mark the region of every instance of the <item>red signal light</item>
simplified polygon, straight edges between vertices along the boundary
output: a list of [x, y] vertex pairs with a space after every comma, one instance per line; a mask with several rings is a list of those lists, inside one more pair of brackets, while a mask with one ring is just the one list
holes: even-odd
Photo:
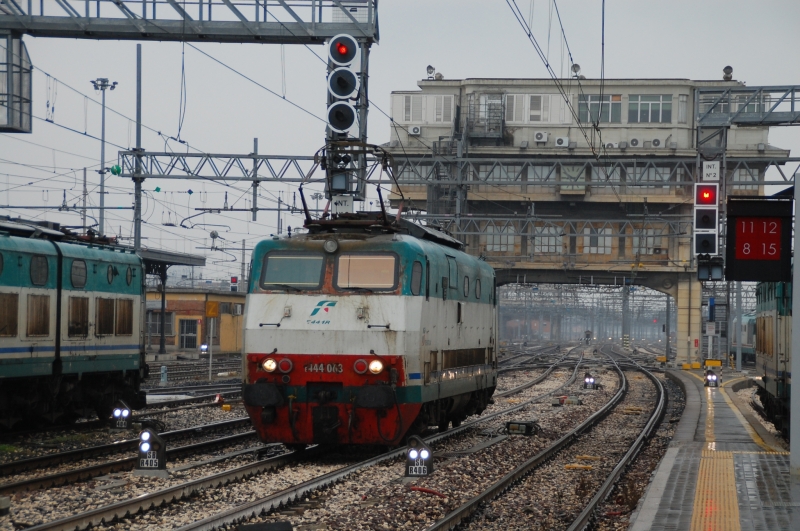
[[347, 54], [349, 50], [345, 43], [341, 42], [340, 42], [336, 44], [336, 49], [339, 54], [343, 56]]
[[717, 185], [698, 185], [696, 189], [695, 205], [717, 205]]

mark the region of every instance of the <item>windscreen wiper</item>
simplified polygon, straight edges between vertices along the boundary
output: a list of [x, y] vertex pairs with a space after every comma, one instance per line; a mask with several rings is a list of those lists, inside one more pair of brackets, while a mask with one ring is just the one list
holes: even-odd
[[293, 286], [286, 284], [268, 284], [267, 290], [274, 286], [275, 287], [291, 290], [298, 292], [302, 291], [302, 290], [294, 286]]
[[374, 292], [372, 289], [359, 287], [354, 287], [350, 288], [339, 288], [344, 291], [365, 292], [373, 293]]

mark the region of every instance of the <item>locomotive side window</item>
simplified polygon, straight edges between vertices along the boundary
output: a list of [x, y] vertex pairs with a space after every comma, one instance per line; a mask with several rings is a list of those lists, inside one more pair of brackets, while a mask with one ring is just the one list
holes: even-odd
[[411, 291], [413, 296], [417, 296], [421, 293], [422, 271], [422, 265], [419, 261], [415, 261], [412, 266]]
[[463, 285], [464, 291], [464, 297], [468, 297], [469, 293], [469, 289], [470, 283], [469, 278], [468, 276], [464, 276], [464, 287]]
[[69, 297], [69, 304], [68, 337], [88, 337], [89, 310], [89, 298], [85, 297]]
[[294, 254], [286, 254], [271, 253], [265, 255], [261, 283], [262, 289], [284, 289], [288, 288], [307, 289], [317, 289], [321, 287], [324, 268], [324, 256], [310, 253]]
[[133, 299], [118, 299], [116, 302], [116, 320], [115, 331], [116, 335], [132, 335], [133, 331]]
[[344, 254], [339, 256], [337, 265], [336, 286], [341, 289], [393, 289], [396, 285], [396, 256], [392, 255], [373, 254], [369, 255]]
[[34, 295], [30, 294], [27, 300], [27, 337], [45, 337], [50, 335], [49, 323], [50, 313], [49, 309], [50, 295]]
[[4, 267], [4, 260], [3, 255], [4, 254], [0, 253], [0, 273], [1, 275]]
[[456, 259], [448, 255], [447, 258], [449, 269], [449, 279], [448, 286], [456, 290], [457, 290], [457, 283], [458, 285], [457, 277], [457, 266]]
[[45, 256], [37, 255], [32, 257], [30, 265], [30, 276], [32, 284], [36, 286], [42, 286], [47, 283], [49, 271], [47, 259]]
[[96, 308], [97, 312], [96, 319], [96, 335], [100, 336], [107, 335], [113, 335], [115, 321], [114, 317], [115, 301], [114, 299], [101, 298], [96, 298]]
[[87, 276], [87, 269], [85, 261], [81, 260], [73, 260], [71, 268], [71, 283], [74, 288], [84, 288], [86, 284]]
[[19, 296], [15, 293], [0, 293], [0, 337], [16, 337], [18, 326], [18, 302]]
[[479, 278], [475, 280], [475, 298], [480, 300], [481, 296], [481, 282]]

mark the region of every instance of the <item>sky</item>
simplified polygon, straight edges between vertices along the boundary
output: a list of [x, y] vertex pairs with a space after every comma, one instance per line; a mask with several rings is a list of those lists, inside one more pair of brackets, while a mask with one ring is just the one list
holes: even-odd
[[[254, 138], [259, 138], [259, 153], [278, 155], [312, 155], [325, 143], [326, 72], [323, 46], [203, 43], [192, 46], [175, 43], [143, 42], [143, 147], [149, 151], [196, 150], [212, 153], [251, 153]], [[0, 205], [59, 206], [65, 193], [70, 206], [81, 200], [83, 167], [88, 167], [89, 206], [98, 204], [100, 141], [100, 99], [89, 81], [102, 76], [118, 82], [116, 90], [107, 92], [106, 166], [115, 163], [119, 149], [134, 146], [136, 42], [25, 37], [25, 42], [33, 64], [33, 134], [0, 134]], [[723, 66], [733, 66], [733, 77], [751, 86], [800, 84], [799, 33], [800, 1], [676, 0], [668, 2], [609, 0], [605, 2], [605, 78], [658, 78], [721, 79]], [[477, 78], [547, 78], [545, 68], [505, 0], [382, 0], [379, 4], [380, 42], [371, 49], [369, 141], [378, 145], [389, 140], [389, 101], [392, 90], [414, 90], [430, 64], [447, 79]], [[153, 179], [144, 182], [144, 245], [208, 256], [204, 278], [223, 279], [240, 271], [241, 250], [236, 251], [237, 262], [225, 253], [203, 249], [210, 246], [209, 226], [186, 229], [174, 227], [200, 207], [221, 207], [227, 191], [229, 204], [245, 209], [249, 195], [246, 186]], [[569, 74], [570, 56], [588, 79], [601, 76], [602, 0], [515, 0], [520, 10], [530, 20], [533, 34], [557, 73]], [[192, 219], [216, 226], [224, 246], [240, 249], [244, 238], [248, 248], [276, 231], [276, 212], [260, 212], [257, 222], [249, 222], [250, 212], [211, 214]], [[79, 226], [79, 213], [0, 207], [0, 213]], [[106, 175], [106, 206], [130, 207], [133, 201], [131, 180]], [[783, 127], [770, 131], [770, 143], [800, 156], [800, 128]], [[132, 209], [106, 212], [106, 233], [132, 237]], [[264, 185], [260, 205], [274, 208], [278, 196], [290, 201], [296, 187], [278, 183]], [[301, 216], [286, 215], [283, 226], [302, 226]], [[209, 55], [252, 80], [248, 80], [213, 60]], [[50, 109], [54, 123], [44, 122]], [[554, 6], [558, 7], [565, 40]], [[182, 110], [182, 72], [185, 79]]]

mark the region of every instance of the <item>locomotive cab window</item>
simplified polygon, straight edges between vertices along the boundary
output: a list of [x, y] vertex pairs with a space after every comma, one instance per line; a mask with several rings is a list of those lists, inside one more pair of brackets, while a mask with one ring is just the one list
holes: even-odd
[[415, 261], [412, 266], [411, 289], [412, 295], [417, 296], [421, 293], [422, 271], [422, 265], [419, 261]]
[[43, 286], [47, 283], [49, 271], [47, 258], [44, 256], [36, 255], [31, 258], [30, 269], [30, 275], [31, 283], [36, 286]]
[[73, 260], [71, 268], [71, 283], [74, 288], [84, 288], [86, 284], [87, 276], [87, 269], [85, 261], [81, 260]]
[[88, 337], [89, 312], [89, 299], [86, 297], [69, 297], [68, 337]]
[[319, 289], [322, 283], [324, 268], [324, 256], [320, 254], [304, 253], [294, 253], [290, 254], [278, 253], [270, 253], [265, 256], [262, 270], [261, 287], [265, 289], [301, 289], [308, 290]]
[[18, 326], [18, 309], [19, 295], [15, 293], [0, 293], [0, 337], [16, 337]]
[[344, 289], [390, 290], [395, 288], [397, 273], [397, 257], [392, 254], [342, 254], [337, 259], [336, 288]]

